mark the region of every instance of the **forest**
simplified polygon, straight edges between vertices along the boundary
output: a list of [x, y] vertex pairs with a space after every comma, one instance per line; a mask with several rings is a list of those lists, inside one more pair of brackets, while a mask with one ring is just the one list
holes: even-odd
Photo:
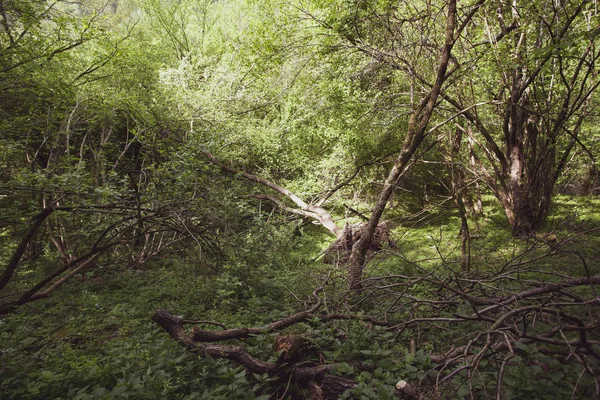
[[600, 174], [596, 158], [600, 154], [599, 67], [600, 5], [592, 0], [0, 0], [0, 399], [409, 399], [600, 399]]

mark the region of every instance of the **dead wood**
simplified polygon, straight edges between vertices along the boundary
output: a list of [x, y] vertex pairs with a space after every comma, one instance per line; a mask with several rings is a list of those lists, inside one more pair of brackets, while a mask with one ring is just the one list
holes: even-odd
[[302, 335], [294, 334], [286, 335], [279, 336], [275, 339], [274, 350], [281, 353], [278, 362], [281, 363], [287, 363], [297, 361], [305, 355], [306, 350], [310, 349], [310, 342], [308, 338]]
[[[596, 379], [594, 368], [600, 360], [599, 320], [597, 311], [600, 304], [597, 288], [600, 283], [600, 276], [571, 277], [556, 273], [553, 282], [515, 279], [526, 270], [503, 270], [500, 274], [483, 277], [452, 277], [432, 271], [423, 276], [389, 275], [373, 277], [361, 282], [365, 290], [359, 295], [371, 301], [381, 301], [387, 309], [382, 320], [375, 317], [340, 313], [320, 314], [322, 285], [313, 292], [314, 305], [306, 310], [293, 314], [260, 328], [241, 328], [216, 331], [184, 330], [186, 321], [163, 310], [158, 310], [153, 319], [177, 341], [190, 350], [203, 355], [232, 360], [250, 371], [279, 377], [282, 382], [297, 384], [304, 388], [302, 395], [309, 399], [336, 399], [347, 390], [356, 388], [359, 384], [351, 378], [334, 375], [338, 360], [324, 360], [311, 338], [304, 334], [282, 334], [275, 339], [274, 350], [281, 353], [277, 361], [268, 363], [258, 359], [241, 346], [219, 345], [206, 342], [247, 338], [253, 335], [273, 333], [307, 320], [324, 324], [334, 320], [362, 320], [368, 329], [377, 324], [400, 337], [407, 330], [412, 341], [406, 343], [406, 351], [428, 357], [432, 362], [420, 380], [397, 381], [395, 396], [404, 399], [433, 399], [452, 398], [460, 384], [476, 382], [481, 371], [496, 373], [497, 383], [490, 389], [500, 395], [504, 389], [503, 373], [512, 365], [510, 360], [518, 354], [527, 364], [542, 362], [542, 368], [553, 368], [530, 355], [539, 352], [563, 363], [578, 363], [586, 369], [583, 373]], [[345, 361], [356, 371], [372, 371], [373, 364], [354, 359]], [[426, 355], [421, 347], [441, 335], [447, 336], [447, 341], [439, 343], [432, 353]], [[470, 388], [470, 398], [476, 398], [481, 393]], [[342, 341], [348, 336], [335, 336]], [[329, 308], [334, 303], [328, 298]], [[597, 385], [600, 394], [600, 381]]]
[[[313, 318], [317, 318], [323, 322], [338, 320], [356, 320], [365, 321], [373, 325], [386, 326], [392, 326], [392, 322], [378, 320], [377, 318], [371, 316], [359, 315], [333, 314], [318, 314], [317, 312], [321, 305], [321, 300], [318, 295], [323, 289], [323, 287], [319, 287], [311, 294], [315, 301], [314, 305], [308, 309], [288, 316], [279, 320], [273, 322], [263, 327], [247, 327], [219, 330], [203, 330], [196, 326], [192, 327], [191, 338], [195, 343], [207, 343], [248, 338], [252, 336], [277, 332], [296, 324]], [[169, 316], [178, 319], [178, 323], [182, 325], [199, 323], [197, 321], [187, 320], [174, 316], [165, 310], [158, 310], [157, 313], [164, 316]]]
[[308, 309], [273, 322], [262, 328], [240, 328], [217, 331], [200, 330], [196, 325], [188, 332], [184, 327], [187, 322], [195, 323], [172, 314], [165, 310], [157, 310], [151, 318], [183, 347], [202, 356], [207, 356], [232, 360], [249, 371], [254, 373], [280, 377], [282, 381], [300, 384], [308, 390], [307, 399], [337, 399], [344, 392], [357, 386], [356, 381], [331, 374], [337, 364], [326, 364], [320, 356], [320, 364], [315, 365], [316, 361], [306, 362], [315, 355], [318, 349], [313, 346], [308, 337], [296, 334], [279, 336], [275, 339], [274, 350], [282, 353], [276, 362], [266, 362], [256, 358], [241, 346], [211, 344], [219, 341], [237, 339], [245, 339], [253, 335], [266, 334], [281, 330], [314, 317], [320, 318], [323, 322], [335, 320], [346, 320], [351, 319], [371, 321], [370, 323], [381, 325], [391, 325], [385, 321], [378, 321], [374, 317], [339, 314], [316, 314], [321, 304], [319, 294], [323, 289], [322, 285], [314, 291], [312, 296], [315, 300], [314, 305]]
[[[307, 338], [301, 335], [292, 335], [280, 336], [275, 340], [274, 350], [282, 352], [277, 362], [267, 362], [257, 359], [241, 346], [207, 344], [198, 340], [197, 329], [187, 332], [184, 328], [185, 320], [164, 310], [157, 310], [151, 318], [176, 341], [185, 348], [200, 355], [231, 360], [253, 373], [279, 377], [281, 381], [299, 384], [307, 389], [306, 399], [317, 400], [331, 400], [338, 399], [345, 391], [357, 388], [358, 382], [354, 380], [332, 374], [337, 364], [321, 364], [306, 366], [306, 351], [313, 348]], [[252, 333], [261, 331], [254, 328], [241, 328], [236, 330], [229, 330], [226, 336], [231, 338], [235, 336], [234, 331], [240, 339]], [[292, 321], [297, 321], [297, 318], [284, 318], [285, 323], [278, 321], [268, 326], [274, 327], [282, 327]], [[396, 391], [396, 397], [405, 398], [402, 391]], [[203, 334], [201, 339], [207, 339], [209, 335]], [[216, 334], [214, 337], [218, 340], [223, 339]], [[339, 315], [343, 320], [349, 316]], [[302, 314], [298, 313], [291, 317]]]
[[333, 400], [338, 399], [341, 394], [348, 390], [354, 389], [358, 384], [356, 381], [338, 376], [332, 375], [326, 375], [323, 379], [321, 384], [321, 388], [323, 393], [323, 398], [326, 400]]
[[[349, 260], [352, 249], [355, 243], [361, 239], [367, 227], [367, 222], [355, 224], [347, 224], [344, 229], [340, 237], [325, 250], [323, 261], [327, 264], [333, 264], [335, 263], [346, 264]], [[379, 223], [376, 230], [371, 239], [369, 248], [367, 254], [368, 258], [376, 252], [386, 247], [393, 249], [397, 247], [395, 243], [390, 237], [390, 229], [388, 223], [384, 221]]]
[[284, 369], [277, 363], [264, 362], [252, 356], [242, 346], [205, 344], [195, 339], [193, 334], [186, 332], [181, 318], [171, 314], [165, 310], [157, 310], [151, 318], [168, 333], [176, 341], [189, 350], [197, 353], [202, 356], [210, 356], [214, 358], [224, 358], [234, 361], [248, 370], [255, 373], [262, 374], [266, 373], [271, 376], [279, 376], [286, 375], [295, 382], [301, 382], [320, 381], [325, 375], [333, 370], [334, 365], [330, 364], [325, 364], [308, 367], [288, 368]]
[[[292, 201], [298, 208], [294, 209], [286, 206], [278, 199], [271, 196], [262, 196], [262, 198], [272, 201], [284, 210], [288, 211], [294, 210], [293, 212], [315, 220], [337, 237], [340, 237], [342, 231], [335, 223], [330, 213], [322, 207], [322, 202], [317, 205], [313, 205], [306, 202], [294, 193], [286, 188], [266, 179], [232, 167], [220, 161], [210, 153], [204, 152], [210, 163], [219, 167], [224, 171], [241, 176], [250, 181], [260, 184], [273, 190]], [[254, 196], [259, 197], [260, 195]]]

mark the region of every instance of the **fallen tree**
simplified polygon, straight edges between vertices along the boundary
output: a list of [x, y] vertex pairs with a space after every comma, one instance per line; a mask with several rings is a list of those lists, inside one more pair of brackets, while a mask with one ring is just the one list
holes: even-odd
[[337, 237], [341, 236], [342, 232], [340, 228], [335, 223], [330, 213], [321, 206], [324, 200], [316, 205], [308, 204], [294, 193], [283, 187], [261, 177], [236, 169], [221, 162], [210, 153], [204, 152], [209, 162], [219, 167], [223, 170], [243, 177], [248, 180], [255, 182], [270, 188], [291, 200], [298, 208], [296, 209], [286, 206], [276, 198], [269, 196], [262, 196], [263, 199], [267, 199], [273, 202], [285, 211], [295, 213], [305, 217], [314, 219]]
[[[202, 330], [195, 325], [190, 331], [183, 328], [187, 324], [201, 323], [207, 321], [189, 321], [159, 308], [151, 318], [176, 341], [185, 348], [204, 357], [221, 358], [230, 360], [242, 366], [249, 372], [259, 374], [267, 374], [272, 377], [279, 377], [278, 381], [297, 384], [307, 389], [306, 398], [317, 400], [322, 399], [338, 399], [344, 392], [355, 388], [359, 382], [335, 374], [337, 363], [312, 363], [305, 359], [304, 351], [310, 347], [301, 335], [280, 335], [275, 340], [274, 349], [280, 352], [277, 362], [267, 362], [256, 358], [241, 346], [233, 345], [212, 344], [221, 341], [246, 339], [253, 336], [278, 332], [295, 324], [316, 318], [324, 322], [335, 320], [357, 319], [384, 326], [390, 326], [390, 322], [380, 321], [372, 317], [337, 314], [319, 314], [318, 311], [322, 304], [319, 294], [323, 289], [322, 285], [314, 291], [315, 304], [307, 310], [296, 313], [261, 328], [245, 328], [227, 329], [220, 331]], [[412, 386], [408, 385], [397, 389], [398, 398], [404, 393], [411, 393]], [[361, 368], [360, 362], [355, 367]]]
[[[324, 253], [324, 263], [334, 263], [347, 264], [354, 244], [361, 239], [368, 228], [368, 218], [348, 206], [349, 211], [362, 217], [367, 221], [355, 224], [345, 224], [344, 228], [340, 228], [336, 223], [331, 213], [323, 207], [324, 203], [334, 194], [354, 179], [360, 171], [360, 167], [349, 177], [334, 187], [326, 191], [323, 196], [312, 204], [308, 203], [286, 188], [264, 178], [233, 167], [220, 161], [211, 153], [205, 152], [205, 155], [210, 163], [220, 168], [224, 171], [254, 182], [271, 189], [279, 195], [290, 200], [296, 207], [289, 206], [280, 198], [265, 194], [254, 194], [254, 198], [269, 201], [282, 211], [313, 220], [327, 229], [336, 239]], [[366, 257], [386, 247], [395, 248], [395, 244], [390, 237], [388, 222], [382, 221], [378, 223], [375, 231], [368, 240]]]

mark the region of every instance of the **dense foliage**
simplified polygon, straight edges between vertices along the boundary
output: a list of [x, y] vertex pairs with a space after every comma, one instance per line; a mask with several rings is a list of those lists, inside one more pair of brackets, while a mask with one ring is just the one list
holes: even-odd
[[597, 38], [600, 19], [593, 1], [448, 1], [118, 0], [84, 1], [0, 0], [0, 397], [9, 399], [182, 398], [190, 399], [321, 398], [596, 398], [600, 397], [599, 254], [597, 97]]

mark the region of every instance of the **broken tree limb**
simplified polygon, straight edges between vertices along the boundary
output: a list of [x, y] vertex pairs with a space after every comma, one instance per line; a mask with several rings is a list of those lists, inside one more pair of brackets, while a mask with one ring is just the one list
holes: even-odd
[[252, 372], [260, 374], [267, 373], [274, 374], [279, 367], [274, 363], [263, 362], [252, 357], [241, 346], [223, 345], [206, 345], [199, 343], [189, 334], [183, 328], [182, 318], [171, 314], [165, 310], [157, 310], [151, 318], [160, 326], [175, 340], [184, 347], [191, 351], [196, 352], [203, 356], [209, 355], [215, 358], [226, 358], [237, 362]]
[[314, 218], [312, 219], [318, 220], [318, 215], [309, 211], [305, 211], [300, 209], [294, 208], [288, 206], [283, 202], [279, 199], [274, 196], [259, 194], [255, 194], [250, 197], [262, 200], [268, 200], [274, 204], [280, 209], [286, 212], [304, 217]]
[[[317, 318], [323, 322], [338, 320], [358, 320], [368, 322], [374, 325], [385, 326], [392, 326], [393, 322], [382, 321], [370, 316], [337, 314], [316, 314], [321, 305], [321, 301], [318, 295], [324, 289], [320, 287], [314, 291], [312, 295], [316, 300], [315, 304], [308, 309], [288, 316], [279, 320], [273, 322], [263, 327], [247, 327], [219, 330], [203, 330], [195, 326], [192, 330], [191, 336], [194, 342], [199, 343], [206, 343], [238, 339], [245, 339], [252, 336], [271, 333], [282, 330], [295, 324], [306, 321], [313, 318]], [[179, 317], [174, 316], [165, 310], [158, 310], [162, 316], [169, 316], [176, 319]], [[182, 325], [194, 323], [194, 321], [182, 319], [178, 322]], [[217, 324], [214, 321], [210, 324]]]
[[489, 307], [479, 311], [479, 313], [485, 313], [507, 305], [513, 303], [532, 297], [548, 293], [557, 292], [573, 287], [588, 285], [592, 286], [595, 285], [600, 285], [600, 276], [590, 276], [592, 277], [578, 278], [554, 283], [550, 283], [531, 289], [526, 290], [512, 295], [506, 298], [489, 299], [489, 304], [494, 304]]
[[351, 379], [343, 378], [338, 376], [332, 375], [327, 375], [322, 379], [321, 387], [323, 394], [323, 399], [337, 399], [342, 392], [356, 388], [358, 384], [357, 382]]
[[[224, 358], [234, 361], [248, 370], [258, 374], [262, 374], [266, 373], [272, 376], [277, 376], [285, 374], [281, 367], [276, 363], [264, 362], [252, 356], [241, 346], [225, 345], [204, 344], [196, 340], [193, 335], [186, 332], [183, 327], [182, 318], [171, 314], [165, 310], [157, 310], [152, 317], [152, 320], [160, 326], [175, 340], [184, 347], [203, 356], [207, 355], [216, 358]], [[288, 373], [294, 381], [301, 382], [317, 381], [323, 378], [325, 374], [330, 373], [333, 369], [335, 365], [328, 364], [311, 367], [306, 367], [294, 368]]]
[[[193, 341], [205, 343], [247, 338], [258, 335], [272, 333], [286, 328], [295, 324], [315, 318], [322, 322], [326, 322], [336, 320], [354, 320], [367, 322], [373, 325], [384, 326], [393, 326], [394, 322], [378, 320], [377, 318], [370, 316], [338, 314], [316, 314], [312, 311], [308, 310], [297, 313], [272, 323], [264, 327], [247, 327], [228, 329], [218, 331], [214, 330], [203, 330], [196, 327], [192, 330]], [[182, 319], [181, 324], [183, 325], [197, 322]], [[208, 321], [196, 321], [200, 323], [206, 323], [217, 324], [216, 322]], [[160, 310], [159, 311], [172, 315], [168, 311]]]
[[[274, 346], [278, 350], [284, 350], [277, 362], [265, 362], [253, 356], [242, 346], [210, 344], [199, 341], [195, 329], [190, 333], [184, 329], [185, 320], [181, 317], [172, 314], [165, 310], [157, 310], [151, 318], [176, 341], [185, 348], [201, 356], [209, 356], [215, 359], [228, 359], [243, 367], [248, 371], [258, 374], [267, 374], [273, 377], [279, 377], [282, 382], [294, 383], [309, 389], [308, 399], [336, 400], [347, 390], [352, 390], [358, 386], [358, 381], [332, 374], [338, 364], [323, 364], [306, 366], [306, 360], [302, 360], [303, 353], [302, 348], [293, 349], [294, 346], [303, 347], [303, 338], [297, 335], [281, 336]], [[285, 325], [298, 320], [304, 314], [298, 313], [279, 321], [277, 321], [267, 326], [273, 329], [282, 329]], [[242, 336], [249, 332], [266, 333], [250, 328], [241, 328], [237, 330], [230, 330], [229, 337], [235, 331]], [[347, 319], [349, 316], [339, 315], [332, 315], [330, 319]], [[401, 391], [396, 391], [396, 397], [406, 398]], [[314, 305], [311, 309], [316, 309]]]
[[[220, 161], [210, 153], [204, 152], [209, 162], [225, 171], [242, 177], [248, 180], [267, 187], [288, 198], [298, 207], [296, 208], [289, 206], [276, 196], [264, 194], [255, 194], [251, 197], [271, 202], [280, 209], [286, 212], [315, 220], [331, 232], [337, 239], [325, 252], [324, 263], [347, 263], [350, 258], [351, 251], [369, 229], [369, 221], [367, 217], [359, 212], [348, 207], [351, 211], [368, 221], [360, 224], [347, 225], [343, 230], [335, 223], [331, 214], [322, 207], [323, 199], [315, 205], [309, 204], [287, 189], [266, 179], [235, 168]], [[374, 232], [369, 233], [368, 245], [365, 249], [365, 255], [370, 254], [375, 251], [381, 250], [383, 242], [389, 244], [391, 248], [395, 248], [395, 244], [389, 239], [389, 228], [386, 222], [379, 222], [379, 217]], [[352, 180], [360, 172], [361, 166], [344, 182], [327, 192], [328, 197]]]
[[[275, 191], [291, 200], [299, 209], [302, 215], [315, 219], [338, 238], [342, 233], [342, 229], [336, 225], [330, 213], [319, 205], [319, 206], [308, 204], [291, 191], [268, 180], [263, 178], [234, 168], [220, 161], [210, 153], [204, 152], [205, 155], [210, 163], [217, 166], [223, 170], [242, 177], [253, 182], [263, 185]], [[276, 205], [282, 203], [275, 201]], [[269, 198], [271, 201], [273, 198]]]
[[[261, 328], [241, 328], [227, 329], [220, 331], [201, 330], [195, 326], [193, 330], [193, 339], [197, 342], [212, 342], [235, 339], [243, 339], [253, 335], [265, 334], [284, 329], [295, 324], [311, 318], [321, 305], [321, 301], [318, 295], [323, 290], [322, 286], [314, 290], [312, 296], [316, 299], [316, 303], [309, 309], [296, 313], [277, 321], [271, 323], [265, 327]], [[159, 310], [166, 315], [170, 315], [166, 310]], [[181, 323], [184, 324], [183, 320]]]

